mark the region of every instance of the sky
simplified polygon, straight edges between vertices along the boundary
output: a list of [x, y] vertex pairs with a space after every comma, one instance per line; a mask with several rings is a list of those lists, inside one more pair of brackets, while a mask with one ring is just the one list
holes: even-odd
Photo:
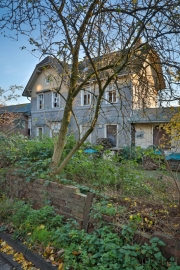
[[[32, 49], [28, 41], [28, 37], [24, 35], [19, 35], [18, 41], [13, 40], [2, 35], [0, 35], [0, 87], [5, 90], [8, 90], [10, 86], [15, 85], [20, 86], [24, 89], [28, 82], [33, 72], [35, 67], [40, 61], [38, 57], [36, 57], [26, 50], [21, 50], [22, 45], [28, 47], [26, 48]], [[16, 100], [11, 100], [6, 102], [6, 105], [26, 103], [30, 101], [26, 97], [22, 97], [22, 90], [17, 92], [21, 97]], [[172, 102], [171, 105], [177, 106], [177, 102]], [[9, 34], [12, 34], [9, 29]], [[0, 16], [2, 12], [0, 9]], [[1, 98], [0, 99], [0, 103], [2, 103]]]
[[[39, 59], [31, 54], [28, 50], [21, 50], [20, 47], [25, 46], [30, 47], [27, 40], [27, 36], [20, 36], [18, 42], [11, 39], [7, 38], [0, 34], [0, 87], [5, 90], [8, 90], [11, 85], [16, 85], [25, 87], [36, 65], [39, 61]], [[26, 103], [30, 101], [26, 97], [22, 97], [22, 91], [17, 92], [21, 97], [16, 100], [11, 100], [5, 103], [8, 105]]]

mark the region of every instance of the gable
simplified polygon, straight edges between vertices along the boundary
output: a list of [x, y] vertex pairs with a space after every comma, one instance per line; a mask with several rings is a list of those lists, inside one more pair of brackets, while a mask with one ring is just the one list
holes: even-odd
[[38, 74], [34, 83], [32, 86], [31, 91], [31, 97], [36, 97], [37, 93], [43, 92], [51, 90], [56, 89], [60, 86], [61, 79], [57, 74], [56, 70], [50, 67], [48, 67], [43, 70], [42, 71], [42, 72]]
[[[62, 69], [60, 65], [57, 60], [49, 56], [44, 59], [38, 64], [36, 66], [25, 88], [22, 94], [22, 96], [31, 97], [32, 93], [34, 97], [36, 91], [40, 92], [50, 88], [50, 87], [45, 84], [45, 78], [49, 76], [50, 75], [54, 76], [56, 74], [60, 74], [62, 73]], [[50, 86], [53, 87], [54, 87], [54, 85]], [[57, 77], [56, 80], [57, 82]], [[33, 90], [33, 94], [32, 92]]]

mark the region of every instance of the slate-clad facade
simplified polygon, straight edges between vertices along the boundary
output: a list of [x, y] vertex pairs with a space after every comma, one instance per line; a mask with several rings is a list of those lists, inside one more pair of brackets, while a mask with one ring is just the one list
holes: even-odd
[[[62, 82], [61, 77], [62, 69], [58, 67], [57, 63], [53, 58], [48, 56], [36, 66], [34, 71], [23, 93], [23, 96], [31, 97], [31, 134], [32, 138], [45, 135], [52, 136], [57, 133], [60, 127], [68, 90], [68, 84], [66, 80]], [[133, 109], [144, 106], [140, 102], [139, 98], [136, 94], [136, 90], [132, 76], [125, 73], [121, 73], [118, 78], [118, 83], [116, 83], [116, 87], [114, 87], [113, 83], [108, 86], [102, 102], [99, 117], [94, 131], [86, 140], [94, 144], [98, 138], [108, 138], [112, 140], [114, 147], [119, 147], [131, 144], [131, 124], [129, 120], [132, 114]], [[94, 81], [90, 81], [85, 88], [76, 97], [73, 104], [73, 112], [76, 117], [76, 121], [73, 115], [69, 125], [69, 133], [73, 133], [76, 138], [84, 133], [91, 119], [93, 111], [95, 108], [95, 101], [97, 90], [97, 86]], [[150, 89], [148, 102], [150, 107], [155, 107], [157, 104], [157, 95], [158, 89], [155, 91]], [[60, 96], [56, 93], [57, 85], [61, 83]], [[80, 128], [77, 127], [77, 120]]]

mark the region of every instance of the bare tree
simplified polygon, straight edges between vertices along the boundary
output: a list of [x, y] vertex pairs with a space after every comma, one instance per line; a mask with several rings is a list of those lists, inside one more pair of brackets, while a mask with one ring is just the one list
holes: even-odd
[[3, 134], [8, 135], [13, 133], [16, 128], [15, 120], [16, 121], [18, 121], [20, 118], [19, 114], [16, 112], [9, 112], [6, 108], [6, 102], [14, 100], [16, 100], [21, 96], [17, 94], [16, 93], [17, 90], [22, 90], [22, 86], [21, 86], [11, 85], [8, 90], [5, 90], [0, 87], [0, 130]]
[[[52, 166], [57, 173], [61, 171], [75, 152], [82, 144], [93, 130], [97, 122], [98, 117], [101, 112], [101, 106], [104, 96], [106, 88], [112, 83], [116, 85], [119, 92], [120, 99], [124, 99], [118, 82], [119, 76], [125, 74], [134, 81], [135, 85], [134, 91], [138, 101], [143, 100], [141, 106], [148, 106], [149, 96], [161, 89], [163, 97], [165, 93], [170, 93], [170, 99], [173, 99], [175, 85], [172, 79], [171, 72], [179, 74], [179, 50], [180, 44], [179, 35], [180, 31], [179, 0], [170, 1], [168, 0], [90, 0], [92, 1], [76, 0], [1, 0], [0, 6], [2, 13], [0, 20], [0, 25], [1, 33], [7, 36], [17, 39], [20, 34], [27, 35], [30, 43], [33, 47], [32, 52], [41, 54], [40, 56], [50, 55], [54, 57], [62, 67], [62, 71], [60, 75], [61, 82], [56, 90], [60, 93], [63, 85], [66, 85], [68, 94], [67, 93], [66, 103], [57, 142], [55, 143], [54, 152], [52, 159]], [[80, 91], [86, 87], [91, 80], [95, 86], [93, 92], [95, 105], [91, 115], [91, 120], [88, 127], [83, 137], [78, 140], [75, 146], [64, 160], [60, 162], [71, 117], [76, 117], [73, 113], [73, 104]], [[154, 75], [149, 76], [148, 70], [150, 67], [153, 71]], [[166, 87], [163, 79], [162, 73], [164, 73], [166, 83]], [[178, 98], [177, 94], [174, 98]]]

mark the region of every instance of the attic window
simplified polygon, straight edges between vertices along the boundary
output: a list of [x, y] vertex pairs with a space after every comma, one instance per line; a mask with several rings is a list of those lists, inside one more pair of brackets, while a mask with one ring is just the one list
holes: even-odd
[[50, 75], [45, 78], [45, 83], [48, 84], [51, 82], [51, 76]]

